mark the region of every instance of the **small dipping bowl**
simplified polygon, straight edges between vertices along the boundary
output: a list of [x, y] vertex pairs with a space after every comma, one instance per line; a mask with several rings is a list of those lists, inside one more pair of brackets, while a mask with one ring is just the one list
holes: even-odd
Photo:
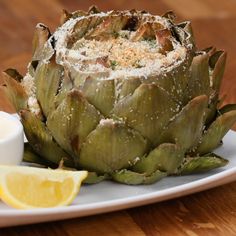
[[24, 147], [24, 142], [23, 127], [20, 121], [15, 117], [5, 112], [0, 111], [0, 165], [18, 165], [21, 163], [23, 155]]

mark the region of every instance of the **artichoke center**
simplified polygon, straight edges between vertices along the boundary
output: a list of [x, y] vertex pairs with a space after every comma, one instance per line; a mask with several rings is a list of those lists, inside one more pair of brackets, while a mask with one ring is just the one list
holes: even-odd
[[[142, 18], [136, 18], [132, 15], [117, 15], [112, 17], [95, 14], [88, 17], [82, 17], [76, 20], [74, 18], [70, 23], [66, 22], [63, 27], [56, 34], [58, 44], [57, 51], [57, 59], [58, 63], [66, 67], [71, 71], [76, 71], [81, 74], [98, 73], [102, 73], [102, 77], [106, 79], [134, 76], [148, 76], [154, 73], [158, 74], [179, 64], [185, 59], [187, 50], [185, 46], [179, 41], [175, 37], [167, 20], [163, 18], [153, 18], [148, 14], [144, 14]], [[133, 22], [135, 18], [136, 25], [131, 29], [127, 26], [131, 20]], [[77, 32], [75, 27], [83, 25], [86, 30]], [[100, 23], [90, 23], [94, 21]]]

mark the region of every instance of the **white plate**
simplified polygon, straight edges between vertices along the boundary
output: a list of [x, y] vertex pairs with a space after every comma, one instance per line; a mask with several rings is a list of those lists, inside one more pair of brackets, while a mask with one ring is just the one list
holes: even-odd
[[0, 202], [0, 227], [34, 223], [79, 217], [108, 212], [162, 201], [186, 195], [204, 190], [236, 180], [236, 132], [231, 131], [224, 137], [224, 145], [217, 149], [216, 153], [223, 156], [231, 162], [226, 167], [217, 169], [203, 174], [198, 174], [186, 176], [172, 177], [167, 177], [153, 185], [129, 186], [107, 181], [95, 185], [83, 186], [80, 193], [71, 206], [65, 207], [47, 209], [25, 210], [18, 210], [8, 207]]

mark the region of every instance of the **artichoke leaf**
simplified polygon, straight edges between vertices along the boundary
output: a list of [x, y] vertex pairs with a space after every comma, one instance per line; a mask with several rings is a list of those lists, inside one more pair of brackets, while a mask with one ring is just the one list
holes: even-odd
[[26, 109], [27, 107], [27, 103], [28, 97], [25, 91], [23, 86], [20, 83], [21, 79], [22, 81], [22, 76], [15, 70], [13, 69], [9, 69], [4, 72], [3, 73], [4, 77], [4, 81], [6, 86], [4, 89], [4, 90], [12, 105], [13, 105], [17, 112], [18, 112], [22, 109]]
[[78, 17], [84, 16], [88, 15], [88, 13], [82, 10], [78, 10], [71, 13], [64, 9], [63, 9], [61, 13], [60, 21], [61, 25], [62, 25], [67, 21], [72, 18], [72, 19], [76, 19]]
[[102, 181], [110, 178], [109, 175], [105, 174], [103, 175], [99, 175], [95, 172], [88, 172], [88, 176], [86, 178], [83, 182], [85, 184], [94, 184], [98, 183]]
[[[83, 18], [76, 23], [73, 28], [73, 32], [71, 36], [68, 40], [67, 44], [67, 48], [70, 49], [74, 47], [74, 43], [76, 46], [76, 43], [80, 38], [85, 37], [86, 34], [89, 34], [87, 33], [94, 30], [92, 29], [96, 29], [100, 26], [97, 26], [103, 21], [104, 17], [104, 16], [99, 17], [95, 15], [93, 17], [85, 18]], [[73, 18], [75, 17], [73, 16], [72, 16]]]
[[101, 10], [95, 5], [93, 5], [89, 7], [87, 14], [97, 14], [101, 12]]
[[73, 166], [74, 164], [71, 158], [66, 152], [62, 150], [54, 140], [46, 126], [36, 115], [26, 110], [21, 110], [20, 113], [21, 121], [24, 127], [24, 130], [26, 137], [35, 153], [36, 153], [40, 156], [53, 163], [57, 164], [63, 159], [65, 163], [65, 165], [69, 166]]
[[28, 163], [37, 164], [48, 167], [55, 168], [56, 168], [57, 165], [56, 164], [51, 162], [36, 154], [33, 149], [30, 145], [29, 143], [25, 143], [24, 146], [24, 148], [23, 161]]
[[158, 43], [160, 46], [159, 52], [165, 55], [169, 52], [173, 50], [173, 46], [171, 40], [171, 31], [168, 29], [162, 29], [157, 31], [156, 32], [156, 39]]
[[20, 83], [22, 81], [23, 77], [16, 69], [15, 69], [10, 68], [4, 71], [4, 73], [8, 75], [8, 76], [12, 78], [16, 81]]
[[[60, 16], [60, 24], [62, 25], [71, 18], [72, 18], [72, 13], [71, 13], [64, 9], [63, 8]], [[85, 15], [86, 15], [85, 11], [84, 14]], [[82, 16], [84, 15], [79, 15]]]
[[222, 107], [218, 110], [218, 113], [221, 115], [227, 112], [234, 110], [236, 110], [236, 104], [228, 104]]
[[207, 111], [206, 122], [207, 125], [212, 122], [216, 115], [218, 103], [219, 103], [219, 91], [224, 72], [226, 61], [226, 53], [222, 51], [216, 51], [213, 49], [208, 52], [209, 56], [210, 54], [209, 63], [209, 67], [211, 68], [210, 81], [211, 88], [213, 89], [210, 95], [210, 99]]
[[86, 169], [90, 171], [94, 171], [100, 174], [107, 173], [111, 173], [117, 170], [125, 168], [133, 164], [132, 163], [139, 157], [143, 156], [146, 152], [148, 148], [148, 144], [147, 140], [140, 135], [137, 131], [133, 130], [126, 126], [122, 123], [111, 119], [102, 120], [95, 130], [89, 134], [82, 146], [78, 163], [79, 168]]
[[138, 29], [136, 30], [131, 38], [132, 41], [137, 42], [135, 41], [146, 40], [150, 40], [155, 39], [155, 33], [158, 29], [159, 30], [163, 29], [163, 27], [160, 23], [156, 23], [146, 22], [144, 24], [140, 25]]
[[35, 73], [38, 65], [39, 65], [39, 61], [38, 60], [34, 60], [30, 62], [28, 66], [28, 72], [30, 76], [34, 78], [35, 77]]
[[61, 65], [56, 64], [56, 63], [53, 58], [49, 63], [44, 63], [39, 66], [38, 67], [36, 71], [35, 77], [36, 93], [36, 97], [40, 105], [45, 116], [47, 117], [51, 111], [55, 109], [55, 97], [58, 92], [62, 78], [64, 69]]
[[32, 44], [32, 48], [33, 52], [32, 60], [38, 60], [42, 59], [42, 53], [44, 50], [44, 48], [45, 44], [51, 35], [49, 28], [41, 23], [38, 23], [36, 27]]
[[47, 121], [47, 126], [57, 143], [66, 151], [76, 159], [78, 156], [79, 151], [82, 144], [89, 133], [94, 130], [102, 117], [95, 107], [88, 103], [79, 90], [73, 89], [68, 92], [66, 97], [62, 101], [59, 105], [54, 111], [49, 114]]
[[170, 20], [170, 22], [173, 22], [176, 18], [176, 16], [174, 12], [172, 11], [168, 11], [166, 12], [161, 16]]
[[197, 144], [202, 133], [204, 122], [204, 112], [207, 106], [208, 98], [204, 94], [193, 99], [176, 115], [164, 129], [160, 136], [160, 143], [164, 143], [168, 142], [172, 143], [176, 143], [181, 146], [185, 150], [189, 149]]
[[210, 57], [209, 60], [209, 65], [212, 69], [214, 66], [211, 62], [212, 62], [211, 57], [216, 51], [216, 48], [212, 46], [209, 47], [205, 48], [200, 51], [202, 51], [208, 53]]
[[186, 44], [187, 45], [192, 45], [192, 49], [190, 50], [194, 51], [195, 49], [195, 43], [194, 39], [193, 30], [191, 24], [191, 22], [189, 21], [184, 21], [186, 22], [182, 22], [178, 24], [177, 23], [177, 27], [179, 27], [183, 29], [188, 35], [181, 38], [180, 36], [180, 40], [181, 42]]
[[221, 115], [218, 117], [216, 119], [209, 127], [204, 133], [199, 145], [197, 148], [196, 153], [203, 154], [208, 153], [219, 145], [221, 141], [224, 136], [233, 125], [236, 121], [236, 110], [233, 110], [226, 112]]
[[212, 78], [213, 88], [218, 96], [219, 92], [223, 76], [225, 68], [226, 60], [227, 56], [226, 52], [220, 51], [216, 51], [210, 58], [210, 64], [213, 69]]
[[202, 172], [208, 171], [217, 168], [222, 167], [228, 164], [228, 160], [225, 159], [213, 153], [211, 153], [206, 155], [197, 157], [187, 157], [181, 167], [179, 168], [178, 173], [179, 174], [184, 175]]
[[162, 172], [158, 170], [153, 173], [150, 175], [143, 174], [134, 172], [129, 170], [124, 169], [124, 170], [119, 171], [112, 174], [112, 179], [120, 183], [131, 185], [148, 184], [152, 184], [160, 180], [167, 175], [165, 172]]
[[210, 84], [209, 65], [209, 55], [206, 53], [202, 54], [201, 54], [194, 57], [192, 63], [190, 70], [191, 74], [189, 79], [187, 93], [188, 99], [191, 99], [197, 96], [204, 94], [208, 96], [209, 98], [211, 92], [210, 88]]
[[99, 13], [101, 11], [95, 6], [91, 6], [88, 11], [89, 12], [86, 12], [82, 10], [78, 10], [71, 13], [64, 9], [63, 9], [61, 14], [60, 21], [61, 25], [62, 25], [67, 21], [72, 18], [75, 19], [82, 16], [86, 16], [86, 15]]
[[129, 18], [127, 15], [123, 15], [122, 14], [114, 16], [109, 16], [102, 21], [99, 25], [85, 35], [85, 39], [105, 40], [107, 39], [116, 37], [117, 32], [119, 32], [126, 24]]
[[210, 97], [207, 108], [206, 107], [205, 114], [205, 122], [206, 126], [207, 126], [212, 123], [215, 119], [217, 114], [217, 107], [219, 103], [218, 96], [217, 97], [215, 93], [213, 96], [214, 97]]
[[72, 90], [74, 85], [73, 86], [73, 82], [70, 77], [70, 76], [66, 70], [64, 70], [63, 77], [60, 84], [59, 89], [54, 101], [55, 108], [57, 108], [59, 104], [63, 101], [63, 99], [67, 96], [68, 92]]
[[141, 84], [140, 78], [136, 77], [130, 77], [128, 78], [117, 78], [115, 81], [115, 92], [116, 102], [120, 101], [120, 100], [129, 95], [132, 95], [134, 92]]
[[154, 84], [163, 89], [168, 95], [171, 99], [176, 101], [178, 104], [182, 105], [182, 104], [184, 100], [184, 92], [186, 88], [187, 84], [188, 77], [186, 68], [188, 68], [189, 67], [187, 61], [185, 61], [177, 68], [173, 71], [168, 72], [164, 72], [161, 74], [157, 75], [153, 74], [147, 77], [141, 77], [140, 79], [142, 83], [147, 84]]
[[172, 100], [164, 90], [153, 84], [141, 84], [135, 91], [131, 96], [128, 96], [116, 103], [112, 112], [115, 117], [119, 117], [123, 118], [126, 123], [131, 127], [140, 132], [143, 136], [147, 138], [155, 145], [159, 140], [159, 135], [163, 129], [163, 128], [175, 114], [179, 112], [179, 105], [173, 100]]
[[150, 175], [156, 171], [157, 170], [164, 171], [162, 172], [167, 172], [167, 174], [171, 174], [176, 172], [177, 169], [180, 165], [181, 164], [184, 157], [184, 150], [175, 144], [169, 143], [165, 143], [160, 145], [149, 153], [148, 155], [141, 158], [135, 165], [131, 167], [132, 170], [139, 173], [145, 173], [146, 175]]
[[85, 81], [83, 88], [83, 93], [87, 100], [97, 108], [103, 115], [107, 117], [112, 109], [115, 101], [114, 80], [103, 80], [96, 78], [92, 77], [88, 77]]

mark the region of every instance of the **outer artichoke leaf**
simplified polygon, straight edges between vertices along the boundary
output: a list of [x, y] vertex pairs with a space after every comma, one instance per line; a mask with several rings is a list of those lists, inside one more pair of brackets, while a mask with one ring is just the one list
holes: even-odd
[[228, 104], [222, 107], [218, 110], [218, 113], [221, 115], [227, 112], [234, 110], [236, 110], [236, 104]]
[[[172, 96], [177, 99], [177, 101], [181, 102], [181, 104], [183, 104], [185, 97], [185, 92], [188, 85], [189, 77], [189, 72], [191, 64], [192, 58], [192, 51], [189, 51], [186, 56], [186, 59], [176, 68], [173, 71], [167, 72], [166, 77], [168, 77], [172, 78], [174, 84], [174, 88], [171, 87], [171, 91], [167, 86], [166, 90], [171, 92]], [[165, 79], [164, 77], [163, 80]]]
[[158, 170], [156, 171], [150, 175], [148, 177], [147, 175], [143, 182], [143, 184], [152, 184], [156, 182], [157, 182], [168, 175], [167, 174], [166, 172], [162, 172]]
[[79, 168], [84, 168], [90, 171], [94, 171], [100, 174], [107, 173], [111, 173], [115, 171], [125, 168], [133, 164], [132, 163], [139, 157], [143, 156], [146, 152], [148, 148], [148, 142], [136, 131], [129, 128], [120, 122], [114, 121], [110, 119], [105, 119], [107, 120], [102, 120], [95, 130], [89, 134], [83, 145], [81, 149], [80, 156], [78, 162]]
[[57, 142], [63, 149], [69, 153], [76, 159], [78, 155], [80, 148], [85, 139], [90, 132], [95, 129], [101, 118], [100, 114], [83, 96], [80, 91], [74, 89], [69, 91], [67, 95], [58, 107], [48, 116], [47, 123], [48, 128], [53, 136]]
[[174, 12], [172, 11], [168, 11], [166, 12], [161, 16], [168, 19], [172, 22], [176, 19], [176, 16]]
[[220, 102], [219, 99], [219, 91], [224, 72], [225, 65], [226, 61], [226, 53], [222, 51], [218, 51], [217, 52], [215, 48], [204, 49], [208, 54], [210, 56], [209, 60], [210, 78], [210, 85], [212, 90], [210, 94], [210, 99], [208, 109], [207, 111], [206, 122], [207, 125], [213, 121], [216, 115], [217, 107], [217, 105], [218, 107]]
[[104, 78], [108, 77], [109, 73], [108, 71], [102, 71], [98, 72], [88, 71], [79, 71], [72, 67], [71, 69], [70, 67], [70, 77], [73, 82], [74, 88], [82, 89], [87, 78], [90, 77], [99, 79], [100, 78]]
[[51, 35], [49, 28], [41, 23], [38, 23], [36, 27], [32, 44], [33, 55], [32, 59], [35, 60], [37, 60], [42, 59], [42, 55], [43, 49], [45, 45], [45, 44]]
[[15, 81], [20, 82], [22, 81], [23, 77], [16, 69], [8, 68], [10, 69], [5, 70], [4, 73], [8, 75], [10, 77], [14, 79]]
[[21, 109], [26, 109], [27, 107], [27, 103], [28, 97], [23, 87], [19, 82], [22, 78], [18, 72], [16, 70], [12, 69], [8, 69], [3, 73], [4, 77], [4, 81], [6, 85], [6, 86], [4, 89], [5, 92], [10, 101], [18, 113]]
[[213, 90], [212, 91], [210, 95], [210, 99], [207, 111], [206, 120], [206, 124], [209, 125], [214, 119], [216, 115], [218, 103], [219, 103], [219, 91], [224, 72], [225, 65], [226, 61], [226, 53], [222, 51], [216, 51], [213, 49], [208, 52], [210, 56], [209, 61], [209, 65], [211, 69], [211, 73], [210, 78], [211, 81], [210, 84]]
[[158, 170], [150, 175], [142, 174], [138, 173], [128, 170], [125, 169], [118, 172], [116, 172], [113, 174], [112, 175], [112, 179], [120, 183], [131, 185], [147, 184], [151, 184], [156, 182], [166, 176], [166, 173]]
[[54, 164], [56, 163], [53, 163], [36, 154], [33, 149], [30, 145], [29, 143], [25, 143], [24, 146], [24, 148], [23, 161], [26, 162], [34, 164], [38, 164], [43, 166], [52, 167], [50, 168], [55, 168], [58, 166]]
[[159, 136], [165, 125], [169, 122], [170, 118], [174, 116], [179, 111], [179, 107], [177, 103], [169, 97], [167, 93], [162, 89], [155, 85], [151, 84], [141, 84], [135, 91], [132, 96], [127, 96], [116, 104], [113, 111], [114, 116], [123, 118], [126, 123], [131, 127], [139, 131], [142, 135], [150, 140], [154, 145], [159, 142]]
[[213, 64], [212, 66], [211, 60], [211, 56], [216, 52], [216, 48], [212, 46], [205, 48], [200, 51], [202, 51], [208, 53], [210, 55], [209, 64], [212, 69], [214, 66]]
[[99, 8], [95, 5], [91, 5], [93, 6], [90, 6], [87, 13], [90, 14], [97, 14], [101, 12]]
[[[63, 8], [60, 16], [60, 24], [62, 25], [72, 17], [72, 13], [71, 13], [64, 9]], [[84, 14], [85, 15], [86, 15], [85, 11]]]
[[89, 12], [86, 12], [82, 10], [78, 10], [71, 13], [67, 11], [64, 8], [62, 11], [60, 21], [61, 25], [63, 24], [71, 18], [75, 19], [82, 16], [86, 16], [86, 15], [99, 13], [101, 11], [95, 6], [91, 6], [88, 11]]
[[219, 92], [225, 68], [226, 60], [227, 56], [226, 52], [220, 51], [218, 51], [210, 57], [210, 63], [213, 68], [212, 79], [213, 84], [213, 88], [218, 96]]
[[202, 154], [208, 153], [218, 146], [224, 136], [233, 125], [236, 121], [236, 110], [231, 110], [219, 116], [210, 126], [205, 132], [196, 151], [197, 153]]
[[99, 175], [95, 172], [88, 172], [88, 176], [86, 178], [83, 182], [83, 184], [93, 184], [98, 183], [102, 181], [110, 178], [109, 176], [105, 174], [103, 175]]
[[228, 160], [225, 159], [213, 153], [211, 153], [205, 156], [195, 157], [187, 157], [186, 159], [180, 168], [178, 172], [178, 173], [182, 175], [189, 174], [197, 173], [202, 172], [208, 171], [217, 168], [222, 167], [228, 164]]
[[34, 78], [35, 77], [35, 73], [38, 65], [39, 65], [39, 61], [37, 60], [33, 60], [35, 61], [31, 61], [28, 66], [28, 72], [30, 76]]
[[157, 170], [164, 171], [162, 172], [166, 172], [169, 174], [175, 173], [177, 169], [180, 165], [181, 164], [184, 157], [184, 151], [180, 147], [175, 144], [167, 143], [165, 143], [160, 145], [149, 153], [148, 155], [141, 158], [132, 168], [132, 170], [139, 173], [143, 173], [147, 175], [149, 175], [153, 173]]
[[69, 166], [73, 166], [73, 162], [70, 156], [60, 148], [54, 140], [46, 126], [36, 115], [26, 110], [22, 110], [20, 113], [21, 121], [24, 127], [24, 130], [26, 137], [35, 153], [47, 160], [53, 163], [58, 164], [63, 158], [65, 165]]
[[159, 23], [154, 23], [146, 22], [139, 26], [139, 27], [134, 33], [132, 36], [131, 40], [133, 41], [148, 40], [155, 39], [155, 31], [163, 29], [163, 26]]
[[75, 25], [73, 29], [73, 32], [71, 36], [68, 40], [67, 44], [67, 48], [69, 48], [69, 49], [73, 47], [74, 43], [76, 43], [78, 39], [79, 39], [86, 36], [85, 35], [89, 32], [94, 29], [96, 29], [100, 26], [97, 26], [102, 22], [104, 18], [103, 16], [99, 17], [94, 15], [93, 17], [84, 18], [78, 21]]
[[115, 97], [114, 80], [102, 80], [97, 78], [89, 77], [85, 81], [83, 89], [83, 93], [87, 100], [97, 108], [101, 113], [107, 117], [112, 109], [115, 101]]
[[112, 16], [112, 15], [106, 18], [96, 27], [85, 35], [85, 39], [105, 40], [110, 38], [116, 36], [117, 32], [119, 32], [126, 24], [129, 18], [127, 15], [119, 14], [121, 15]]
[[68, 72], [66, 71], [64, 71], [62, 80], [60, 84], [58, 92], [55, 98], [54, 105], [55, 103], [55, 108], [59, 107], [58, 106], [63, 100], [67, 95], [70, 90], [72, 90], [73, 86], [73, 82], [68, 74]]
[[207, 126], [215, 120], [217, 113], [217, 107], [219, 103], [218, 97], [215, 93], [212, 98], [211, 96], [209, 101], [208, 104], [208, 105], [205, 111], [205, 122], [206, 126]]
[[191, 73], [188, 84], [187, 94], [189, 100], [197, 96], [204, 94], [208, 96], [209, 98], [210, 92], [210, 84], [209, 65], [209, 55], [206, 53], [195, 56], [193, 59], [192, 64], [190, 69]]
[[183, 39], [181, 40], [184, 44], [184, 42], [191, 44], [189, 45], [193, 45], [192, 51], [193, 50], [194, 52], [195, 48], [195, 45], [193, 31], [191, 24], [191, 22], [189, 21], [184, 21], [186, 22], [182, 22], [177, 25], [179, 27], [183, 29], [184, 29], [184, 31], [188, 33], [188, 36], [187, 37], [183, 37]]
[[207, 96], [201, 95], [191, 100], [172, 120], [167, 126], [164, 130], [160, 136], [160, 143], [165, 143], [167, 142], [172, 143], [176, 143], [181, 146], [185, 151], [197, 144], [202, 133], [204, 122], [204, 112], [207, 106], [207, 100], [208, 102]]
[[209, 65], [212, 70], [214, 69], [220, 56], [223, 56], [221, 55], [225, 52], [223, 51], [217, 51], [215, 47], [211, 47], [201, 50], [204, 51], [210, 55], [209, 61]]
[[[181, 64], [180, 64], [173, 70], [167, 71], [162, 77], [161, 83], [163, 83], [163, 85], [159, 85], [164, 88], [166, 91], [170, 91], [171, 96], [181, 103], [187, 103], [185, 100], [186, 92], [185, 92], [188, 84], [189, 78], [189, 74], [191, 63], [192, 62], [195, 51], [195, 47], [194, 43], [192, 46], [193, 41], [193, 37], [192, 33], [191, 24], [190, 22], [184, 22], [180, 24], [172, 27], [172, 33], [179, 42], [187, 48], [188, 48], [187, 52], [186, 57]], [[166, 81], [165, 80], [167, 79], [171, 81], [172, 80], [173, 85], [171, 86], [165, 86]], [[160, 83], [158, 79], [158, 86], [159, 84]]]
[[165, 90], [168, 94], [170, 98], [174, 100], [180, 104], [182, 104], [182, 103], [184, 99], [184, 92], [186, 88], [188, 79], [188, 72], [189, 64], [188, 60], [186, 60], [174, 70], [168, 71], [158, 75], [153, 74], [146, 78], [147, 77], [142, 77], [140, 78], [143, 84], [144, 83], [151, 84], [155, 84], [159, 87]]
[[116, 100], [117, 102], [125, 97], [129, 95], [132, 95], [137, 88], [141, 85], [141, 82], [139, 78], [135, 77], [132, 77], [128, 78], [119, 78], [115, 80], [115, 90]]
[[168, 29], [162, 29], [157, 31], [156, 32], [156, 39], [158, 43], [160, 46], [159, 52], [165, 55], [169, 52], [173, 50], [173, 46], [171, 40], [171, 31]]
[[49, 63], [38, 66], [35, 76], [36, 94], [37, 99], [42, 109], [45, 116], [47, 117], [51, 111], [55, 109], [55, 97], [59, 89], [60, 84], [62, 79], [63, 72], [64, 70], [62, 66], [55, 63], [54, 59], [53, 58]]
[[75, 18], [88, 15], [88, 13], [82, 10], [78, 10], [71, 13], [64, 9], [63, 9], [61, 14], [60, 21], [61, 25], [62, 25], [67, 21], [72, 18], [75, 19]]

